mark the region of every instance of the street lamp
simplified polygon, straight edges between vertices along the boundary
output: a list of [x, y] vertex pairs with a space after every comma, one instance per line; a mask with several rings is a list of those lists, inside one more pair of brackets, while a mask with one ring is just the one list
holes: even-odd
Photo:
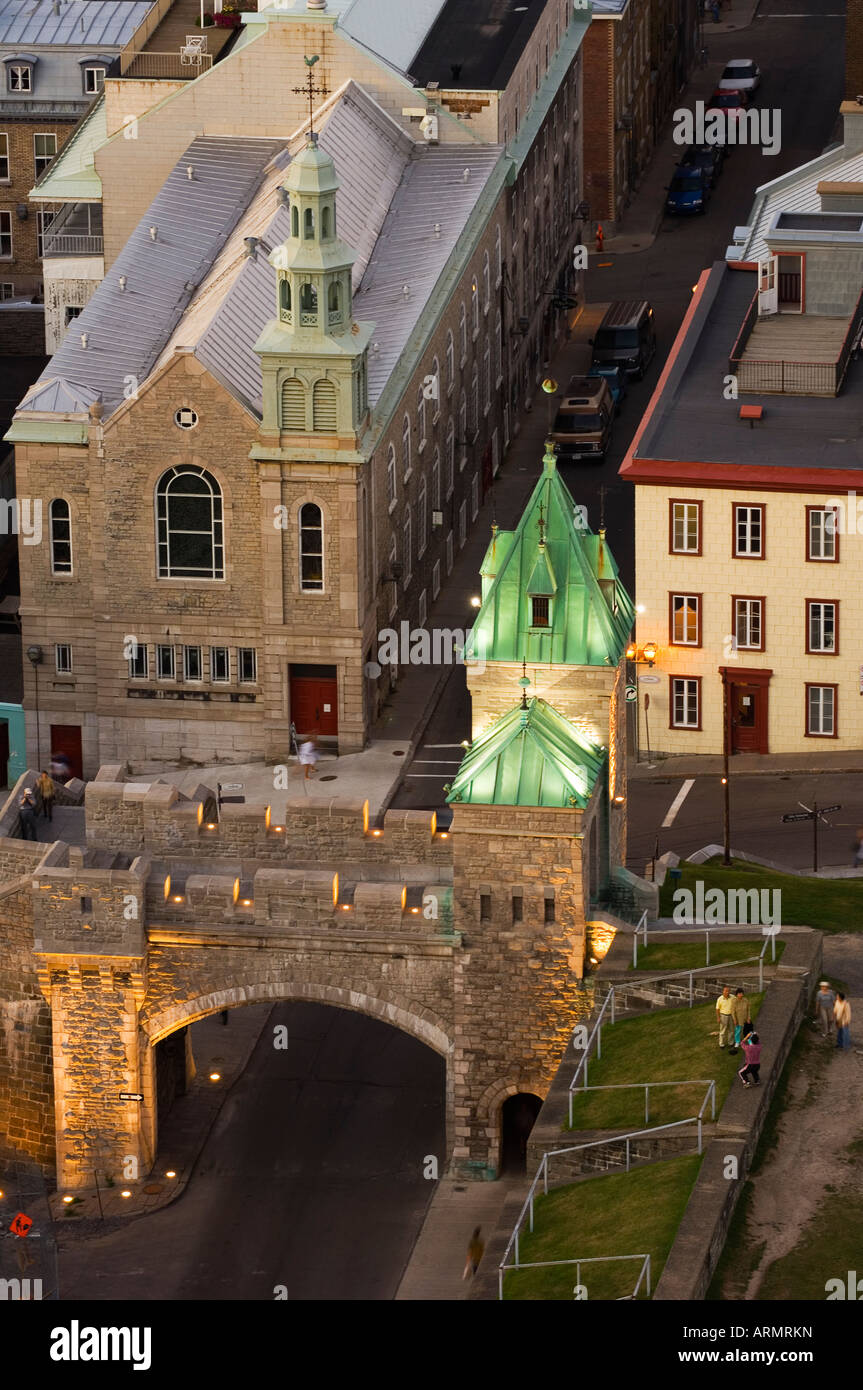
[[646, 664], [652, 668], [657, 658], [658, 648], [655, 642], [649, 641], [640, 646], [634, 642], [630, 643], [626, 650], [626, 659], [636, 664]]
[[38, 667], [43, 659], [43, 650], [41, 646], [35, 644], [27, 647], [26, 654], [33, 667], [35, 683], [35, 701], [37, 748], [37, 766], [41, 772], [41, 754], [39, 700]]

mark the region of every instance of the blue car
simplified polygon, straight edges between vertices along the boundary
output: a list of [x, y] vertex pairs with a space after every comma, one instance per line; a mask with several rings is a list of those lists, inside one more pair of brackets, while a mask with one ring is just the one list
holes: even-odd
[[593, 365], [588, 374], [593, 377], [602, 377], [607, 381], [613, 400], [616, 414], [620, 412], [623, 401], [627, 394], [626, 373], [622, 368], [610, 364], [606, 365]]
[[699, 167], [677, 166], [667, 193], [666, 208], [668, 212], [678, 214], [704, 214], [710, 196], [709, 177], [705, 170]]

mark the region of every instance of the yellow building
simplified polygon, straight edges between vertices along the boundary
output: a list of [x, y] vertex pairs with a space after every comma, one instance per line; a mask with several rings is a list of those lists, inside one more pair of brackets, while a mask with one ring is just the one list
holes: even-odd
[[721, 753], [725, 726], [731, 753], [812, 752], [820, 742], [833, 750], [860, 748], [863, 729], [863, 608], [859, 602], [863, 572], [863, 439], [863, 367], [857, 360], [863, 319], [863, 105], [844, 103], [845, 144], [758, 193], [750, 220], [725, 260], [703, 274], [652, 400], [620, 471], [636, 486], [636, 646], [640, 745], [660, 754]]

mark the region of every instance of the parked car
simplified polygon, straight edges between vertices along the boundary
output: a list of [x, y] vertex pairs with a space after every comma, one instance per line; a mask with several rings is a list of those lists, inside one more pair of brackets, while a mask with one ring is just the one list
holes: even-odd
[[757, 90], [761, 81], [761, 72], [754, 60], [750, 59], [735, 59], [728, 62], [717, 85], [718, 90], [730, 90], [745, 91], [751, 94]]
[[595, 337], [589, 340], [593, 350], [592, 371], [603, 365], [620, 366], [630, 377], [642, 378], [656, 350], [656, 335], [653, 309], [649, 302], [643, 301], [618, 301], [611, 304], [603, 317]]
[[615, 413], [619, 413], [627, 393], [627, 385], [626, 372], [621, 367], [608, 364], [602, 364], [589, 369], [588, 376], [593, 377], [603, 377], [607, 383], [613, 399], [615, 409]]
[[680, 161], [680, 166], [699, 168], [705, 170], [709, 178], [709, 183], [711, 188], [715, 187], [722, 169], [725, 156], [724, 145], [708, 145], [693, 145], [686, 148]]
[[706, 107], [705, 118], [713, 111], [721, 111], [730, 116], [748, 109], [750, 103], [748, 95], [744, 90], [736, 89], [717, 89], [713, 93]]
[[558, 455], [562, 461], [588, 460], [602, 463], [610, 442], [614, 404], [608, 383], [603, 378], [593, 377], [572, 377], [563, 395], [555, 420], [551, 437], [558, 446]]
[[705, 214], [710, 195], [709, 177], [706, 170], [696, 166], [680, 166], [675, 171], [668, 189], [665, 209], [672, 214]]

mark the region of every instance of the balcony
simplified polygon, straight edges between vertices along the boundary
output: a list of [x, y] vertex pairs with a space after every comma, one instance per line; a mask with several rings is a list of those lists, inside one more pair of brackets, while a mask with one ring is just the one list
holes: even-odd
[[755, 294], [729, 359], [729, 369], [736, 377], [740, 393], [764, 393], [829, 396], [837, 395], [843, 383], [851, 354], [863, 328], [863, 293], [850, 319], [811, 314], [758, 316], [758, 293]]
[[43, 216], [53, 218], [44, 228], [42, 255], [44, 259], [67, 257], [82, 257], [103, 256], [104, 246], [101, 205], [97, 203], [70, 203], [45, 209]]
[[104, 238], [100, 235], [79, 235], [62, 232], [53, 237], [49, 230], [45, 235], [44, 258], [56, 257], [93, 256], [102, 256], [104, 252]]
[[211, 53], [186, 54], [178, 50], [172, 52], [144, 52], [137, 54], [123, 74], [124, 78], [131, 79], [188, 81], [198, 77], [212, 67], [214, 59]]

